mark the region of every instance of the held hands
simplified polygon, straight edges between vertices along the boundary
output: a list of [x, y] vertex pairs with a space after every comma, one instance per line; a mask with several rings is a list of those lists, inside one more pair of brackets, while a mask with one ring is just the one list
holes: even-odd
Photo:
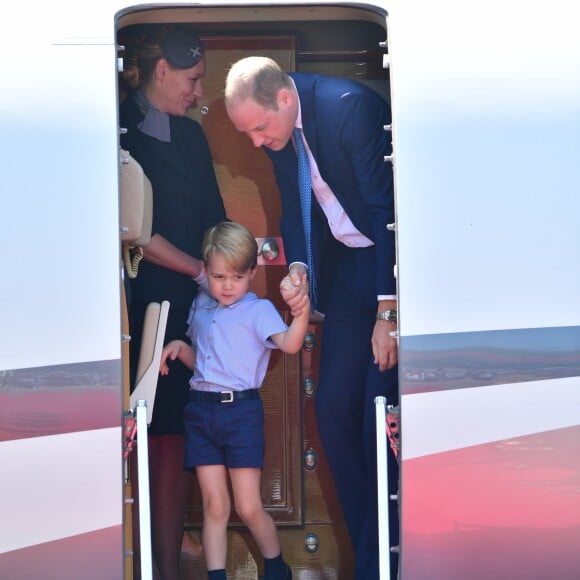
[[[294, 286], [302, 288], [302, 289], [306, 296], [309, 296], [309, 288], [307, 268], [303, 263], [295, 262], [290, 264], [288, 277]], [[317, 323], [324, 321], [324, 314], [316, 310], [312, 310], [309, 315], [310, 322]], [[293, 313], [294, 317], [298, 315]]]
[[293, 285], [297, 287], [302, 285], [307, 294], [308, 292], [308, 274], [307, 267], [303, 264], [299, 262], [293, 262], [289, 267], [289, 271], [288, 276]]
[[308, 283], [305, 269], [301, 267], [297, 270], [291, 270], [289, 274], [284, 277], [280, 284], [280, 290], [282, 297], [290, 308], [293, 317], [298, 317], [309, 311]]

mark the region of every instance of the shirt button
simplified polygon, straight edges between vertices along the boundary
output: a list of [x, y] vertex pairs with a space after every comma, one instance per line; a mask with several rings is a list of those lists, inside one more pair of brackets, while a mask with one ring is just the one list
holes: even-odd
[[211, 358], [211, 357], [209, 354], [206, 358], [208, 359], [206, 360], [210, 360]]

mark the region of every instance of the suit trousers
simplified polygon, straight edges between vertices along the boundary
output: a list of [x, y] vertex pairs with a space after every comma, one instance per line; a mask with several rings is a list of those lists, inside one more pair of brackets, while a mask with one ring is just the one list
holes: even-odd
[[[398, 367], [380, 373], [372, 354], [371, 337], [376, 320], [377, 304], [374, 247], [352, 249], [339, 244], [332, 284], [328, 290], [323, 331], [319, 385], [316, 396], [316, 415], [321, 440], [327, 457], [355, 554], [355, 579], [360, 580], [379, 580], [379, 574], [376, 442], [375, 396], [386, 396], [388, 404], [398, 404]], [[389, 493], [396, 493], [398, 486], [398, 466], [393, 454], [389, 451]], [[390, 512], [390, 545], [398, 544], [398, 517], [396, 505], [392, 501]], [[391, 578], [395, 580], [398, 561], [397, 555], [391, 554]]]

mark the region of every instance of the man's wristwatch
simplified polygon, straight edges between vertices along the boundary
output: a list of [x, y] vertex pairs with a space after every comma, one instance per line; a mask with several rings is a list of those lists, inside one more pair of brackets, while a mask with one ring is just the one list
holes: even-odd
[[398, 318], [397, 315], [397, 310], [395, 309], [390, 309], [380, 312], [377, 313], [376, 318], [378, 320], [383, 320], [394, 323], [397, 323]]

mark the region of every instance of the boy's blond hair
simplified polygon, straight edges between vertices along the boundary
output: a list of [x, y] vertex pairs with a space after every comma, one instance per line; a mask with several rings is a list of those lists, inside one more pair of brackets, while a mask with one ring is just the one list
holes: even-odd
[[232, 269], [237, 272], [244, 272], [254, 269], [257, 265], [258, 248], [257, 243], [252, 233], [244, 226], [238, 223], [229, 221], [224, 221], [208, 229], [205, 234], [202, 247], [202, 253], [205, 264], [209, 265], [213, 256], [217, 255], [221, 256]]

